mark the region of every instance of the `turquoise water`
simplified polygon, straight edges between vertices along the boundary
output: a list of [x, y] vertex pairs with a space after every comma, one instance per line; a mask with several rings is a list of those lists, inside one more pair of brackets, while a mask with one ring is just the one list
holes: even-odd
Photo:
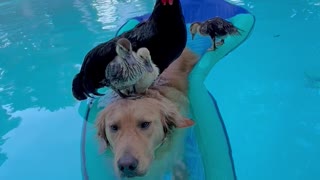
[[[83, 57], [92, 47], [114, 35], [115, 31], [130, 17], [147, 13], [152, 7], [152, 1], [138, 0], [131, 1], [93, 0], [55, 1], [49, 2], [37, 0], [5, 0], [0, 2], [0, 158], [0, 179], [10, 180], [29, 179], [35, 180], [39, 179], [81, 179], [80, 154], [80, 144], [82, 119], [78, 112], [79, 103], [71, 96], [71, 82], [74, 75], [80, 68]], [[221, 61], [211, 73], [207, 80], [208, 89], [214, 94], [226, 124], [232, 146], [237, 176], [239, 180], [299, 179], [320, 179], [320, 174], [317, 170], [320, 159], [318, 153], [320, 149], [320, 112], [320, 65], [319, 61], [320, 49], [320, 4], [316, 1], [249, 1], [234, 0], [233, 2], [249, 9], [256, 17], [256, 25], [250, 38]], [[132, 9], [122, 8], [125, 3], [132, 3]]]
[[[247, 41], [217, 64], [207, 80], [208, 89], [214, 94], [227, 127], [233, 151], [238, 180], [300, 180], [304, 179], [313, 180], [320, 179], [319, 165], [320, 159], [320, 88], [319, 84], [320, 76], [320, 6], [319, 1], [312, 0], [304, 1], [254, 1], [236, 1], [250, 10], [256, 16], [256, 24], [251, 36]], [[306, 73], [312, 76], [307, 78]]]

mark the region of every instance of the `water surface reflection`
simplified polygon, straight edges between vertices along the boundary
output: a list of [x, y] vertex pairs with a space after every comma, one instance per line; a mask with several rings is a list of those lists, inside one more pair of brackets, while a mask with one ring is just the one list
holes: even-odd
[[[132, 1], [86, 0], [82, 0], [66, 1], [62, 0], [52, 1], [30, 0], [13, 1], [5, 0], [0, 3], [0, 106], [0, 165], [4, 163], [8, 158], [7, 152], [13, 151], [9, 148], [4, 152], [3, 147], [7, 144], [6, 140], [20, 144], [19, 138], [15, 138], [15, 134], [20, 128], [30, 127], [25, 129], [25, 138], [31, 140], [34, 144], [36, 140], [26, 131], [34, 131], [40, 136], [44, 136], [45, 132], [38, 130], [48, 126], [48, 121], [53, 122], [66, 121], [70, 122], [70, 118], [74, 118], [80, 122], [82, 121], [81, 116], [76, 116], [70, 117], [73, 112], [78, 113], [77, 109], [78, 103], [73, 97], [71, 93], [71, 83], [74, 76], [78, 71], [85, 55], [89, 50], [99, 43], [104, 42], [113, 36], [118, 28], [130, 17], [143, 14], [152, 8], [153, 1], [136, 0]], [[38, 129], [33, 128], [30, 124], [32, 119], [38, 119]], [[61, 116], [59, 120], [54, 117], [62, 111], [65, 116]], [[29, 118], [22, 118], [26, 115], [20, 112], [28, 112]], [[48, 115], [39, 117], [43, 110]], [[78, 144], [72, 141], [72, 146], [78, 148]], [[77, 126], [73, 126], [75, 131], [80, 131]], [[29, 124], [24, 127], [20, 124]], [[58, 142], [50, 142], [57, 145]], [[67, 112], [63, 109], [69, 109]], [[15, 162], [13, 158], [11, 162]]]

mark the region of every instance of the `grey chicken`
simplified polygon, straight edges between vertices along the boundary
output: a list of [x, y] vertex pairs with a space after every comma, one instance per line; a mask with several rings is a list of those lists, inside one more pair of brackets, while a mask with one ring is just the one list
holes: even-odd
[[143, 47], [138, 50], [136, 56], [137, 54], [137, 58], [136, 59], [138, 60], [145, 65], [146, 66], [144, 66], [147, 70], [141, 78], [135, 85], [136, 93], [141, 94], [146, 92], [146, 91], [153, 83], [157, 78], [159, 74], [159, 69], [153, 62], [151, 58], [150, 51], [146, 48]]
[[120, 38], [116, 43], [116, 48], [117, 56], [110, 62], [106, 68], [105, 73], [105, 82], [106, 86], [111, 88], [123, 98], [130, 96], [136, 92], [135, 88], [135, 84], [139, 81], [146, 71], [150, 71], [152, 70], [140, 61], [136, 59], [137, 55], [132, 50], [131, 42], [125, 38]]

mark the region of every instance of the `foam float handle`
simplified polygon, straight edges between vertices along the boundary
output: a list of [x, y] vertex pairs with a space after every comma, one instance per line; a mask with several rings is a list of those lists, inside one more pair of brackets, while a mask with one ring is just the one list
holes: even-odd
[[[241, 36], [235, 36], [226, 39], [224, 45], [220, 47], [215, 51], [207, 52], [202, 56], [201, 56], [199, 61], [194, 68], [189, 77], [190, 84], [189, 87], [189, 97], [193, 116], [197, 122], [197, 126], [195, 126], [195, 130], [198, 137], [196, 138], [202, 140], [200, 145], [199, 145], [202, 156], [205, 169], [205, 173], [206, 179], [211, 180], [217, 179], [222, 180], [236, 180], [236, 174], [232, 154], [231, 147], [226, 128], [215, 99], [205, 86], [204, 82], [210, 72], [213, 68], [221, 59], [238, 46], [248, 37], [254, 25], [254, 17], [249, 14], [240, 14], [230, 19], [228, 19], [238, 27], [245, 30]], [[199, 54], [203, 52], [203, 49], [198, 48], [201, 46], [193, 46], [188, 43], [188, 47], [192, 50], [196, 47], [195, 54]], [[196, 41], [197, 37], [192, 44], [201, 44]], [[208, 48], [208, 46], [204, 46], [201, 48]]]

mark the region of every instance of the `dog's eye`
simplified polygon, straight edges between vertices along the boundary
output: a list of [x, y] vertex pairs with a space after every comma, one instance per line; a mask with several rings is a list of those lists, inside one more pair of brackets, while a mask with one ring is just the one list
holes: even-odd
[[114, 132], [118, 131], [118, 129], [119, 129], [117, 125], [112, 125], [111, 124], [110, 129]]
[[140, 125], [141, 130], [142, 129], [146, 129], [150, 126], [151, 122], [142, 122]]

